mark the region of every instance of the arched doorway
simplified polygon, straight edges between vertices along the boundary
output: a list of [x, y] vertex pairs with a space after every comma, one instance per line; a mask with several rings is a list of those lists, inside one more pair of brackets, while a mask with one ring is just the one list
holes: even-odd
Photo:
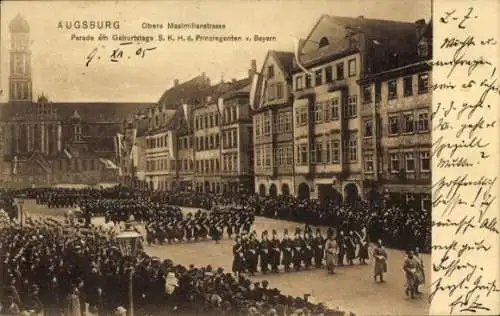
[[281, 194], [284, 196], [288, 196], [290, 194], [290, 190], [288, 184], [284, 183], [286, 184], [283, 184], [281, 190]]
[[272, 184], [271, 185], [269, 189], [269, 194], [272, 198], [276, 198], [277, 196], [277, 188], [275, 184], [274, 183]]
[[350, 204], [354, 204], [359, 198], [359, 192], [357, 186], [353, 183], [348, 183], [344, 188], [344, 201]]
[[298, 198], [302, 200], [307, 199], [310, 197], [310, 191], [309, 186], [305, 183], [301, 183], [298, 187]]
[[333, 203], [337, 205], [341, 203], [342, 201], [342, 195], [330, 184], [319, 184], [318, 187], [318, 197], [320, 201], [322, 204], [326, 204]]
[[259, 193], [261, 196], [265, 196], [266, 194], [266, 188], [264, 184], [261, 184], [259, 187]]

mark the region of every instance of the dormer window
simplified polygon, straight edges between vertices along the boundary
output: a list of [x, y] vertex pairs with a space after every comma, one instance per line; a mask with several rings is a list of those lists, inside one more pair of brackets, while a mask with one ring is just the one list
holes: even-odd
[[329, 45], [329, 42], [327, 38], [326, 37], [322, 37], [320, 40], [319, 44], [319, 48], [321, 48]]
[[423, 58], [428, 57], [429, 52], [428, 51], [428, 44], [427, 40], [424, 39], [420, 41], [418, 45], [418, 56]]

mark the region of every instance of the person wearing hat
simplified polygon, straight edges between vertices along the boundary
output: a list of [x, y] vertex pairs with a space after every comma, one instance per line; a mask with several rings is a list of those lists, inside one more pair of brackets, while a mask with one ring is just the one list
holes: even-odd
[[326, 242], [324, 247], [325, 249], [325, 254], [326, 264], [327, 270], [329, 274], [333, 274], [334, 272], [335, 267], [338, 261], [337, 256], [338, 256], [339, 248], [336, 240], [333, 235], [330, 235]]
[[279, 269], [281, 253], [281, 243], [278, 237], [276, 230], [273, 229], [272, 234], [272, 238], [270, 242], [270, 260], [271, 268], [272, 272], [277, 273], [279, 273]]
[[387, 272], [387, 258], [388, 256], [386, 251], [382, 244], [382, 241], [379, 239], [376, 244], [376, 246], [373, 251], [373, 255], [372, 255], [375, 261], [374, 268], [374, 280], [377, 281], [377, 277], [379, 277], [380, 281], [380, 282], [384, 282], [383, 275], [383, 273]]
[[271, 255], [271, 244], [268, 238], [268, 234], [267, 230], [262, 232], [259, 250], [260, 254], [260, 265], [261, 271], [263, 274], [267, 274], [269, 270], [270, 259]]
[[325, 239], [323, 237], [321, 233], [321, 229], [318, 228], [316, 231], [316, 235], [312, 242], [312, 246], [314, 255], [314, 261], [316, 268], [321, 268], [324, 254], [324, 250], [323, 248], [325, 243]]
[[413, 299], [417, 293], [417, 291], [419, 284], [418, 275], [417, 277], [419, 263], [414, 257], [414, 252], [411, 250], [407, 252], [407, 257], [404, 262], [403, 269], [405, 272], [406, 281], [405, 286], [405, 294]]
[[305, 246], [304, 241], [301, 236], [300, 233], [300, 229], [298, 229], [295, 234], [295, 239], [292, 241], [293, 245], [293, 259], [292, 257], [293, 264], [295, 271], [299, 271], [301, 267], [301, 264], [304, 258], [304, 250]]
[[293, 245], [293, 241], [289, 239], [288, 232], [287, 228], [286, 230], [285, 228], [283, 239], [281, 242], [281, 247], [283, 254], [282, 264], [284, 265], [285, 272], [289, 272], [290, 270], [290, 266], [292, 262], [293, 255], [292, 251]]
[[233, 259], [232, 270], [234, 274], [238, 277], [241, 273], [245, 271], [245, 250], [243, 245], [239, 236], [237, 236], [235, 241], [235, 245], [233, 247]]
[[259, 244], [255, 237], [255, 233], [252, 233], [248, 242], [247, 241], [246, 250], [246, 256], [247, 268], [251, 276], [252, 275], [253, 276], [257, 270], [258, 258], [259, 254], [258, 252], [259, 248]]

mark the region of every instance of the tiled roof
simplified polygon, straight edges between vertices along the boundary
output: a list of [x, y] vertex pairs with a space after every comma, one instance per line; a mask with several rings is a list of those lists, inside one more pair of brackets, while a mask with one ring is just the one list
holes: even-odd
[[[131, 113], [136, 113], [154, 105], [151, 103], [132, 103], [110, 102], [53, 102], [52, 104], [59, 114], [61, 119], [64, 121], [69, 121], [71, 117], [76, 111], [84, 122], [91, 122], [122, 121]], [[24, 103], [15, 102], [17, 103], [8, 103], [0, 104], [0, 120], [8, 120], [13, 118], [17, 115], [22, 116], [30, 113], [32, 104], [28, 102]]]
[[[389, 57], [393, 53], [398, 53], [398, 59], [397, 66], [415, 62], [417, 58], [417, 44], [416, 27], [414, 23], [406, 22], [372, 19], [361, 17], [356, 18], [352, 17], [343, 17], [323, 15], [317, 23], [332, 23], [343, 26], [346, 30], [350, 30], [354, 33], [364, 34], [366, 49], [373, 49], [373, 63], [377, 69], [373, 69], [375, 72], [384, 70], [394, 66]], [[352, 51], [347, 38], [330, 43], [327, 47], [305, 54], [300, 54], [300, 59], [303, 64], [308, 65], [317, 63], [332, 56], [341, 55], [349, 51]], [[298, 69], [298, 65], [294, 61], [294, 69]], [[317, 28], [315, 26], [311, 33]]]
[[276, 51], [272, 51], [272, 52], [276, 57], [283, 68], [287, 75], [291, 74], [294, 58], [294, 53], [292, 52]]
[[195, 103], [196, 100], [200, 100], [209, 95], [211, 91], [210, 81], [205, 75], [201, 75], [185, 82], [181, 83], [176, 86], [172, 87], [164, 92], [160, 99], [158, 103], [161, 106], [165, 106], [174, 109], [183, 103]]

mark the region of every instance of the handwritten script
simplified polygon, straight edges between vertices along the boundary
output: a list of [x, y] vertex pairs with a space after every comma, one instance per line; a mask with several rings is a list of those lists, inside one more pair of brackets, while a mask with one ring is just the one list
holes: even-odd
[[460, 314], [464, 315], [479, 314], [497, 314], [499, 310], [500, 283], [498, 279], [499, 234], [498, 211], [498, 124], [498, 102], [500, 95], [497, 66], [499, 65], [498, 30], [487, 27], [488, 23], [498, 20], [494, 15], [491, 21], [491, 1], [484, 1], [484, 6], [467, 6], [466, 2], [459, 2], [456, 7], [448, 7], [453, 2], [441, 1], [436, 11], [435, 52], [433, 58], [433, 147], [432, 151], [433, 175], [432, 200], [433, 204], [433, 243], [432, 270], [433, 274], [430, 297], [432, 303], [430, 314]]
[[86, 61], [85, 65], [88, 67], [93, 62], [102, 60], [106, 60], [113, 63], [117, 63], [128, 59], [135, 58], [144, 58], [151, 51], [156, 49], [156, 47], [145, 47], [136, 45], [132, 42], [123, 42], [115, 47], [108, 47], [104, 45], [99, 45], [94, 48], [86, 57]]

